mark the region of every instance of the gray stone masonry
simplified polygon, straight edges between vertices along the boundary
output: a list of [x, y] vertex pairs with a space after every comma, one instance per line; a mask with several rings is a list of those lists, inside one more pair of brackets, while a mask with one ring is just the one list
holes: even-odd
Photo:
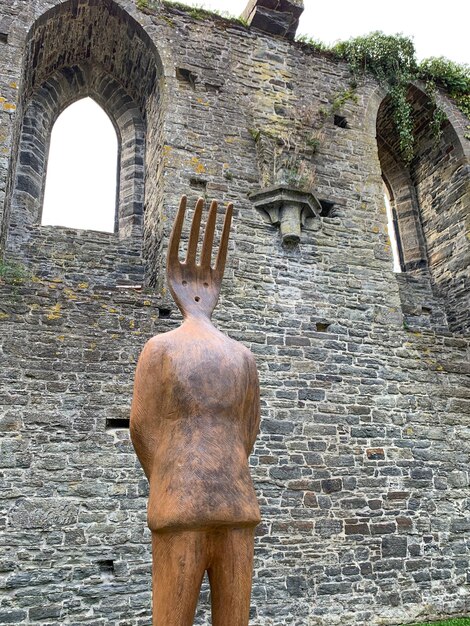
[[[256, 357], [261, 379], [262, 426], [250, 464], [264, 519], [257, 532], [251, 626], [384, 626], [470, 613], [469, 541], [470, 521], [470, 410], [467, 265], [468, 153], [461, 116], [444, 94], [439, 96], [449, 112], [449, 121], [438, 146], [418, 124], [427, 102], [419, 84], [409, 89], [416, 116], [417, 156], [409, 169], [396, 160], [396, 142], [385, 95], [372, 78], [364, 78], [334, 118], [332, 102], [351, 88], [349, 67], [302, 44], [220, 17], [155, 1], [111, 0], [0, 0], [0, 196], [4, 258], [0, 267], [0, 526], [0, 624], [59, 626], [149, 626], [151, 557], [146, 517], [147, 482], [133, 452], [127, 427], [136, 359], [147, 339], [181, 323], [164, 283], [165, 248], [180, 195], [187, 192], [191, 207], [198, 196], [234, 202], [235, 214], [227, 271], [215, 321], [220, 329], [249, 347]], [[41, 198], [53, 112], [90, 91], [121, 129], [121, 165], [116, 234], [40, 225]], [[290, 185], [315, 196], [320, 206], [302, 225], [299, 244], [283, 246], [279, 230], [248, 198], [279, 172], [268, 169], [280, 160]], [[390, 186], [406, 267], [400, 276], [393, 273], [383, 197], [382, 175]], [[198, 626], [210, 625], [208, 586], [204, 584], [196, 620]]]

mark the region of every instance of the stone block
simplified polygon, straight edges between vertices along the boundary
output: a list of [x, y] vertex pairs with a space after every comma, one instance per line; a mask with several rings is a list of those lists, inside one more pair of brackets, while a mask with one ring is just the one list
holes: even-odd
[[300, 16], [304, 9], [303, 0], [250, 0], [241, 17], [249, 23], [249, 25], [257, 29], [271, 34], [285, 37], [289, 39], [294, 39]]
[[338, 478], [339, 479], [326, 479], [321, 481], [321, 487], [324, 492], [328, 494], [341, 491], [342, 489], [342, 480]]
[[403, 557], [407, 557], [407, 537], [390, 535], [382, 538], [381, 547], [382, 545], [382, 555], [384, 558], [393, 557], [391, 558]]

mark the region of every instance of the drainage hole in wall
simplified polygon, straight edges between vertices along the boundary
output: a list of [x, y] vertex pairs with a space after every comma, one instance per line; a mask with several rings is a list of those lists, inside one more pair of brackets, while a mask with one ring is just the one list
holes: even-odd
[[335, 203], [328, 201], [324, 200], [320, 200], [321, 209], [320, 216], [323, 217], [332, 217], [334, 208], [335, 207]]
[[316, 330], [319, 332], [327, 332], [331, 324], [330, 323], [322, 322], [317, 322], [316, 325]]
[[123, 429], [129, 429], [129, 419], [121, 418], [107, 418], [106, 421], [106, 427], [105, 425], [106, 430]]
[[97, 563], [99, 570], [102, 574], [110, 576], [115, 574], [114, 566], [114, 561], [110, 559], [108, 560], [101, 560], [97, 561]]
[[202, 192], [204, 194], [206, 190], [208, 182], [207, 180], [199, 178], [190, 178], [189, 183], [191, 187], [195, 190]]
[[158, 310], [160, 319], [170, 318], [171, 313], [171, 309], [167, 308], [160, 308], [159, 306]]
[[344, 129], [350, 128], [348, 124], [347, 119], [343, 116], [339, 115], [335, 115], [334, 118], [334, 125]]
[[190, 70], [186, 68], [177, 67], [175, 72], [177, 80], [188, 83], [194, 90], [198, 76]]

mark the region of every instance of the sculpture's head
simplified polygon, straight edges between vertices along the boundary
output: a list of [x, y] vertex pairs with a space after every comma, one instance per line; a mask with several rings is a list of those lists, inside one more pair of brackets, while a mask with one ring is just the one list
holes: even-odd
[[199, 262], [197, 263], [196, 258], [204, 200], [200, 197], [195, 208], [189, 238], [186, 258], [184, 262], [180, 261], [178, 255], [186, 207], [186, 196], [182, 196], [177, 214], [170, 238], [167, 260], [167, 275], [169, 288], [176, 303], [184, 317], [210, 318], [218, 300], [225, 266], [233, 206], [230, 202], [227, 207], [219, 248], [214, 265], [212, 265], [212, 252], [217, 214], [217, 203], [212, 201], [208, 214]]

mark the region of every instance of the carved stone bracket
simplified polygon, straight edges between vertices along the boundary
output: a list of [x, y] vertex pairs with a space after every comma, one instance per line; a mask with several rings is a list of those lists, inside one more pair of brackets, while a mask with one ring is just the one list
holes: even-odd
[[300, 240], [301, 230], [307, 218], [320, 217], [322, 206], [319, 201], [312, 193], [281, 185], [277, 185], [259, 190], [249, 195], [254, 207], [264, 211], [269, 217], [273, 225], [279, 225], [283, 243], [289, 245], [297, 244]]

